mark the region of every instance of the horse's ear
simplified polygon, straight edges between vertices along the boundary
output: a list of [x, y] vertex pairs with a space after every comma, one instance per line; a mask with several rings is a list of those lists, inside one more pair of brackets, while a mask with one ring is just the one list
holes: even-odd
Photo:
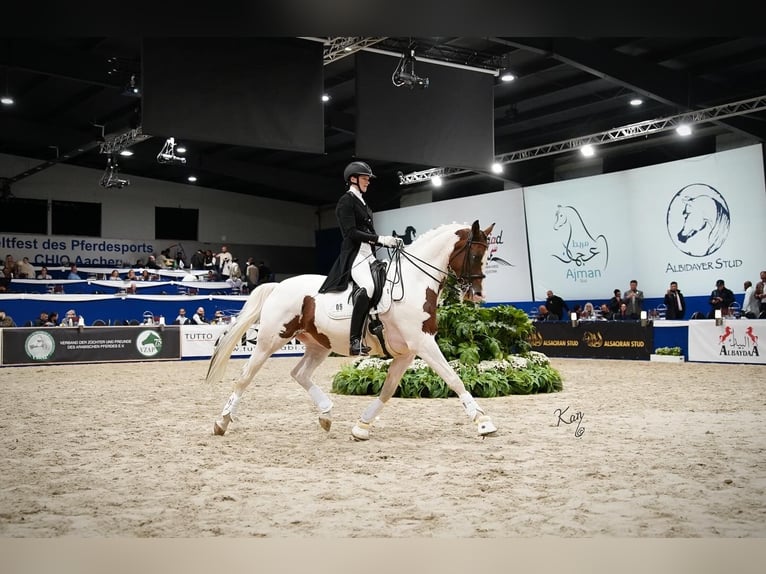
[[493, 229], [495, 225], [494, 221], [489, 227], [484, 230], [485, 235], [488, 236], [489, 236]]

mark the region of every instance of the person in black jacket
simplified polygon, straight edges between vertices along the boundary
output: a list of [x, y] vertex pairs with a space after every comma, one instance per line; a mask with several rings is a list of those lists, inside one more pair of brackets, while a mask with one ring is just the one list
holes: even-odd
[[716, 283], [716, 289], [712, 291], [709, 302], [712, 308], [708, 316], [709, 319], [715, 318], [715, 310], [721, 310], [723, 316], [728, 314], [729, 307], [735, 300], [733, 292], [730, 289], [726, 288], [724, 280], [720, 279]]
[[369, 165], [360, 161], [353, 161], [345, 167], [344, 174], [347, 190], [339, 200], [336, 207], [336, 215], [342, 236], [341, 251], [319, 291], [320, 293], [344, 291], [352, 279], [360, 288], [356, 296], [352, 313], [350, 332], [350, 355], [366, 355], [370, 348], [362, 343], [364, 325], [369, 309], [369, 299], [373, 292], [374, 285], [369, 263], [374, 259], [373, 246], [380, 245], [395, 248], [402, 244], [402, 240], [392, 236], [379, 236], [374, 229], [372, 212], [364, 200], [364, 196], [374, 175]]
[[666, 307], [666, 319], [671, 320], [682, 320], [684, 316], [686, 308], [685, 303], [684, 296], [678, 288], [677, 282], [672, 281], [669, 288], [664, 297], [664, 303]]
[[554, 294], [552, 290], [548, 290], [546, 294], [547, 296], [545, 303], [545, 305], [548, 311], [559, 318], [567, 318], [568, 315], [564, 315], [565, 312], [569, 314], [569, 308], [565, 301], [559, 296]]

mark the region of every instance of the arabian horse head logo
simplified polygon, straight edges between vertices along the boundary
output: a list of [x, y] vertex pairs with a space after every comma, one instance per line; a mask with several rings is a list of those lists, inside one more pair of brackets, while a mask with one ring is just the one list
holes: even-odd
[[574, 207], [558, 205], [555, 215], [555, 219], [553, 227], [554, 231], [561, 235], [560, 250], [552, 256], [564, 263], [573, 263], [579, 267], [588, 265], [594, 267], [600, 266], [605, 269], [608, 262], [608, 243], [606, 237], [602, 234], [595, 236], [588, 230], [580, 214]]
[[704, 257], [716, 252], [725, 242], [729, 233], [731, 222], [730, 210], [723, 196], [715, 189], [709, 185], [696, 183], [684, 187], [675, 194], [667, 209], [667, 229], [673, 243], [681, 252], [694, 257]]

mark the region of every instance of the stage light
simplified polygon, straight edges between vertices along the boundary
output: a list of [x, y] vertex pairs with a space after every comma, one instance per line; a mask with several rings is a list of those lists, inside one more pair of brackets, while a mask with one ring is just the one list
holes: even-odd
[[432, 184], [436, 187], [440, 187], [442, 184], [442, 179], [440, 176], [436, 175], [431, 178], [431, 180]]
[[500, 75], [500, 77], [501, 81], [506, 82], [510, 82], [515, 81], [516, 77], [511, 71], [506, 69], [507, 70], [502, 71]]
[[330, 100], [330, 96], [327, 94], [323, 94], [321, 98], [323, 102], [327, 102]]
[[176, 153], [182, 154], [186, 153], [187, 149], [183, 146], [177, 146], [175, 152], [176, 150]]
[[15, 102], [13, 98], [10, 95], [6, 94], [1, 98], [0, 99], [0, 103], [7, 106], [13, 105]]
[[411, 89], [415, 87], [424, 89], [429, 87], [429, 79], [417, 76], [414, 69], [415, 58], [414, 54], [415, 50], [411, 48], [409, 56], [403, 55], [393, 73], [392, 78], [392, 82], [395, 87], [400, 87], [405, 86]]
[[691, 135], [692, 134], [692, 130], [690, 126], [686, 124], [680, 124], [676, 129], [677, 134], [683, 137], [686, 137]]
[[586, 157], [591, 157], [595, 155], [595, 150], [593, 146], [589, 144], [584, 144], [580, 149], [581, 154]]
[[643, 100], [640, 98], [634, 98], [629, 101], [631, 106], [639, 106], [643, 104]]
[[189, 175], [191, 176], [188, 176], [187, 180], [192, 183], [197, 181], [197, 177], [193, 175]]
[[134, 153], [134, 152], [128, 149], [124, 149], [118, 153], [124, 157], [129, 157], [135, 154]]
[[[169, 137], [166, 141], [157, 156], [157, 162], [161, 164], [168, 164], [170, 163], [185, 164], [187, 159], [176, 155], [177, 150], [175, 141], [173, 137]], [[185, 148], [183, 148], [185, 152]]]
[[503, 172], [503, 167], [501, 163], [496, 162], [494, 163], [493, 163], [491, 167], [491, 171], [494, 173], [499, 174]]

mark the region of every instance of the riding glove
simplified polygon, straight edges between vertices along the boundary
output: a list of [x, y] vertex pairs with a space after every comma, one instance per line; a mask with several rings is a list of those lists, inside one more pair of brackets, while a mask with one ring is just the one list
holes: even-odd
[[399, 246], [403, 244], [403, 240], [401, 238], [392, 236], [378, 236], [378, 243], [382, 245], [387, 247], [394, 248]]

